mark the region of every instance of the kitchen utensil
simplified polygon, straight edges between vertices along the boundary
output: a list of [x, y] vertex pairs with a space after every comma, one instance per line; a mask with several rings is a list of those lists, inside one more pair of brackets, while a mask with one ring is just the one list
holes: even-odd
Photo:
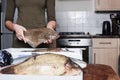
[[110, 14], [110, 16], [112, 23], [112, 35], [116, 35], [120, 34], [120, 13], [112, 13], [114, 14]]
[[104, 21], [103, 23], [103, 27], [102, 34], [105, 35], [110, 35], [111, 33], [111, 29], [110, 22], [108, 21]]

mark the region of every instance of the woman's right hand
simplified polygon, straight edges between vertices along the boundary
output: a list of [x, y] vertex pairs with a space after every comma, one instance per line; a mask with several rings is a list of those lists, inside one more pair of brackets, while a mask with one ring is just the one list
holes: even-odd
[[26, 28], [25, 28], [22, 26], [17, 24], [13, 24], [14, 30], [16, 34], [16, 37], [20, 40], [24, 41], [26, 44], [26, 40], [24, 36], [24, 32], [27, 31]]

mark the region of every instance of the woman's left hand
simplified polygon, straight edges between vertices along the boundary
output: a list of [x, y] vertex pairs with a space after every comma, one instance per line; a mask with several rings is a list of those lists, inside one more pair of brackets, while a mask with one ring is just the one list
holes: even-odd
[[56, 26], [56, 22], [54, 21], [49, 21], [47, 25], [47, 28], [49, 28], [53, 30], [54, 30]]
[[[56, 26], [56, 21], [49, 21], [47, 25], [47, 29], [48, 28], [52, 30], [54, 30]], [[47, 40], [43, 42], [47, 44], [53, 43], [52, 42], [52, 40], [50, 39]]]

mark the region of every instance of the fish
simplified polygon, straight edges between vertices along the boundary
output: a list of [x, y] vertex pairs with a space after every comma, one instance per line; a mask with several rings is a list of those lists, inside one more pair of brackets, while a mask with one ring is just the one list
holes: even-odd
[[71, 60], [70, 59], [70, 58], [64, 55], [60, 54], [48, 53], [44, 53], [46, 54], [38, 54], [31, 57], [22, 62], [15, 65], [8, 66], [0, 70], [0, 73], [3, 74], [12, 74], [27, 75], [42, 75], [57, 76], [69, 76], [67, 75], [71, 76], [69, 75], [73, 76], [78, 75], [82, 72], [82, 70], [79, 65], [75, 63]]
[[37, 48], [34, 50], [23, 50], [20, 52], [59, 52], [63, 50], [60, 48]]
[[31, 29], [29, 29], [25, 32], [24, 32], [26, 43], [28, 43], [31, 47], [36, 48], [36, 47], [44, 42], [45, 42], [45, 41], [50, 39], [51, 40], [56, 40], [59, 36], [57, 32], [51, 29], [47, 28], [43, 28], [45, 27], [41, 28]]

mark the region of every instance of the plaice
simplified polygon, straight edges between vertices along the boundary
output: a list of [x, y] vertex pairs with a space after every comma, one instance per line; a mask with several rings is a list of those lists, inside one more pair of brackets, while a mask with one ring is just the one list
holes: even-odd
[[26, 42], [32, 47], [34, 48], [41, 44], [47, 40], [50, 39], [50, 40], [54, 40], [58, 38], [59, 37], [56, 31], [52, 30], [48, 28], [37, 28], [35, 29], [29, 29], [24, 33], [25, 35]]

